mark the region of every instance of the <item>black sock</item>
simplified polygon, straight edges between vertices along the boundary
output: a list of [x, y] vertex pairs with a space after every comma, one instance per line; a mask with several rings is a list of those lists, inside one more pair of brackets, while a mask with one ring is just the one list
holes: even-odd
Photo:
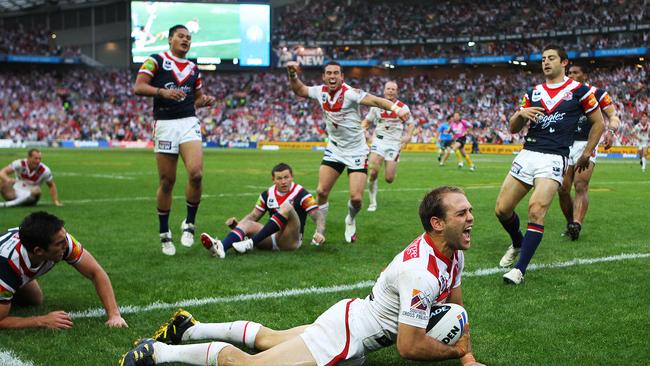
[[511, 238], [512, 245], [516, 248], [521, 248], [522, 244], [523, 236], [519, 228], [520, 222], [518, 215], [514, 211], [512, 217], [506, 220], [500, 222], [503, 227], [508, 233]]
[[270, 236], [275, 233], [283, 229], [286, 225], [288, 219], [283, 216], [279, 213], [276, 213], [271, 216], [271, 218], [258, 233], [253, 236], [253, 245], [257, 246], [259, 242]]
[[157, 209], [158, 216], [159, 220], [159, 233], [167, 233], [169, 230], [168, 220], [169, 221], [170, 210], [165, 210]]
[[194, 224], [200, 201], [195, 203], [188, 201], [186, 201], [187, 209], [187, 216], [185, 221], [189, 224]]

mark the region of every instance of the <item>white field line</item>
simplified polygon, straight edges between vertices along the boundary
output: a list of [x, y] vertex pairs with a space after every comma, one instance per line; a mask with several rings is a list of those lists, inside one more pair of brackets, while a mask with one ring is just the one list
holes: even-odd
[[80, 173], [60, 172], [62, 173], [57, 173], [57, 176], [74, 176], [87, 177], [96, 178], [107, 179], [128, 180], [134, 180], [135, 178], [131, 176], [124, 175], [106, 174], [84, 174]]
[[33, 366], [35, 365], [31, 362], [27, 361], [23, 361], [18, 358], [10, 351], [5, 351], [0, 349], [0, 365], [5, 366]]
[[[149, 196], [131, 197], [114, 197], [87, 199], [71, 200], [64, 200], [64, 204], [88, 204], [106, 202], [142, 201], [155, 201], [155, 194], [153, 193]], [[202, 199], [230, 197], [258, 196], [260, 191], [255, 192], [228, 193], [210, 194], [203, 194]], [[408, 192], [412, 191], [425, 193], [434, 187], [423, 187], [421, 188], [379, 188], [378, 192]], [[650, 180], [646, 181], [631, 181], [609, 182], [592, 182], [592, 185], [645, 184], [650, 184]], [[495, 189], [500, 188], [501, 184], [486, 184], [484, 185], [471, 185], [463, 187], [464, 190]], [[350, 191], [344, 190], [330, 192], [333, 194], [346, 194]], [[185, 199], [185, 196], [176, 195], [172, 197], [175, 200]], [[265, 189], [266, 187], [259, 189]]]
[[[158, 302], [143, 306], [133, 305], [120, 306], [120, 310], [122, 314], [140, 313], [155, 310], [168, 310], [183, 307], [190, 307], [210, 304], [227, 303], [243, 301], [268, 299], [315, 294], [333, 293], [373, 287], [375, 281], [368, 280], [346, 285], [339, 285], [323, 287], [296, 288], [270, 292], [261, 292], [249, 294], [243, 294], [227, 297], [214, 297], [198, 299], [196, 298], [183, 300], [173, 303], [166, 303]], [[595, 258], [577, 258], [569, 261], [544, 264], [533, 264], [528, 267], [528, 271], [535, 270], [561, 268], [607, 262], [646, 258], [650, 257], [650, 253], [624, 253], [619, 255]], [[96, 318], [105, 316], [104, 308], [96, 308], [83, 311], [70, 312], [69, 315], [73, 318]], [[508, 269], [493, 267], [463, 273], [463, 277], [479, 277], [492, 275], [508, 271]]]

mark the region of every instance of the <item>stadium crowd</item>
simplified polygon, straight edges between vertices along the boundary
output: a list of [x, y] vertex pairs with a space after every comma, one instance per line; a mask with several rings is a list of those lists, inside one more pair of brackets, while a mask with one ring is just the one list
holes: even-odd
[[[39, 69], [0, 72], [0, 139], [53, 141], [70, 139], [83, 140], [123, 140], [130, 141], [151, 139], [152, 122], [150, 100], [133, 96], [132, 90], [133, 72], [122, 70], [101, 70], [71, 67], [55, 71]], [[218, 99], [213, 108], [199, 110], [206, 140], [224, 144], [264, 140], [287, 141], [322, 141], [326, 136], [320, 108], [309, 100], [295, 97], [285, 85], [288, 81], [283, 71], [246, 73], [205, 73], [204, 82], [206, 89]], [[442, 79], [433, 78], [424, 74], [398, 79], [401, 99], [409, 105], [418, 125], [412, 141], [428, 143], [437, 141], [437, 125], [446, 120], [455, 111], [476, 125], [472, 133], [479, 142], [506, 143], [521, 143], [521, 135], [511, 135], [507, 128], [508, 118], [531, 81], [530, 75], [524, 71], [511, 70], [495, 77], [464, 75]], [[630, 66], [593, 72], [591, 80], [594, 84], [606, 88], [615, 102], [623, 124], [618, 133], [617, 145], [633, 144], [631, 131], [641, 113], [650, 114], [650, 62], [640, 66]], [[388, 77], [371, 77], [360, 80], [347, 78], [349, 84], [380, 96]], [[320, 73], [315, 72], [304, 75], [307, 84], [320, 84]]]
[[51, 36], [53, 32], [43, 29], [24, 30], [20, 25], [16, 27], [8, 27], [0, 28], [4, 36], [0, 38], [0, 54], [23, 55], [58, 56], [68, 57], [77, 56], [81, 54], [80, 48], [76, 47], [60, 47]]
[[565, 30], [586, 27], [619, 26], [638, 23], [650, 23], [650, 12], [637, 9], [648, 9], [648, 0], [615, 1], [611, 0], [579, 0], [562, 2], [554, 0], [511, 0], [495, 2], [491, 1], [476, 2], [471, 0], [423, 2], [419, 1], [399, 2], [364, 0], [360, 1], [342, 0], [304, 0], [275, 9], [275, 25], [273, 39], [275, 45], [281, 41], [338, 40], [345, 34], [347, 39], [359, 40], [366, 39], [405, 39], [470, 35], [520, 34], [530, 32]]

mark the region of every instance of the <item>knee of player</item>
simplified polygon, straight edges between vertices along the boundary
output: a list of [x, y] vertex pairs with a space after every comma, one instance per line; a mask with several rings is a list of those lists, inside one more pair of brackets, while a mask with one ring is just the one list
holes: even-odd
[[[327, 189], [322, 188], [324, 187], [318, 186], [316, 191], [318, 196], [321, 198], [327, 198], [329, 195], [330, 191], [331, 190]], [[319, 201], [320, 203], [320, 200]]]
[[577, 180], [575, 183], [576, 194], [577, 193], [583, 193], [587, 192], [589, 186], [589, 182], [587, 181], [581, 180]]
[[31, 195], [35, 197], [36, 197], [41, 195], [41, 191], [40, 187], [35, 187], [31, 189]]
[[220, 366], [230, 366], [246, 364], [250, 364], [251, 356], [235, 347], [235, 346], [230, 345], [223, 348], [218, 354], [218, 362], [216, 363]]
[[197, 170], [193, 171], [190, 171], [189, 174], [189, 178], [190, 182], [197, 184], [200, 184], [202, 180], [203, 174], [201, 170]]
[[356, 194], [351, 196], [350, 199], [350, 203], [355, 207], [360, 207], [362, 204], [362, 195], [363, 193], [357, 195]]
[[164, 177], [160, 177], [160, 187], [163, 191], [170, 192], [172, 190], [176, 180], [175, 177], [163, 176]]
[[537, 223], [541, 223], [543, 220], [547, 210], [547, 206], [544, 205], [538, 202], [530, 202], [528, 208], [528, 220], [531, 222]]
[[387, 176], [386, 175], [385, 180], [387, 183], [392, 184], [394, 181], [395, 177], [393, 176]]

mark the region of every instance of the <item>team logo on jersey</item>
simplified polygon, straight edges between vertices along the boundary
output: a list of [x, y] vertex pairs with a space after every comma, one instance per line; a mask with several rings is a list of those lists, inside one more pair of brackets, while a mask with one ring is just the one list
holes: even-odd
[[564, 94], [563, 98], [564, 100], [569, 101], [573, 99], [573, 93], [569, 91], [568, 91]]
[[522, 169], [522, 166], [519, 164], [515, 162], [512, 163], [511, 172], [515, 174], [519, 174]]
[[412, 292], [411, 309], [416, 310], [420, 310], [425, 311], [429, 308], [430, 302], [426, 295], [421, 291], [417, 289], [413, 289]]
[[540, 101], [542, 96], [541, 95], [541, 91], [539, 90], [533, 90], [532, 97], [532, 101], [535, 102]]
[[163, 69], [169, 71], [171, 71], [173, 68], [173, 63], [172, 61], [168, 59], [164, 59], [163, 62]]

